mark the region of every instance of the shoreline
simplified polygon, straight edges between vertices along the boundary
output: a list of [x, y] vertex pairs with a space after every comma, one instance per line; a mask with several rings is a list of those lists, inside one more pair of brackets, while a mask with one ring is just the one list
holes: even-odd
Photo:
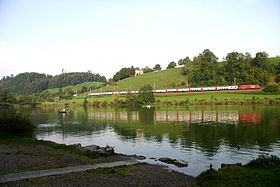
[[[95, 164], [110, 163], [118, 161], [133, 160], [140, 157], [136, 155], [128, 155], [116, 153], [111, 154], [97, 153], [93, 151], [83, 149], [83, 147], [79, 148], [79, 145], [70, 145], [58, 144], [53, 142], [31, 138], [23, 138], [12, 136], [0, 139], [0, 155], [1, 175], [48, 169], [63, 168], [70, 166], [75, 166], [89, 164]], [[195, 180], [194, 177], [181, 173], [175, 171], [170, 169], [165, 166], [154, 165], [146, 163], [140, 163], [135, 165], [114, 167], [102, 170], [101, 172], [97, 169], [70, 174], [67, 174], [52, 176], [41, 177], [35, 180], [42, 180], [48, 183], [44, 184], [50, 184], [48, 178], [59, 178], [65, 182], [55, 182], [56, 185], [65, 184], [69, 184], [63, 180], [70, 177], [72, 181], [74, 176], [82, 176], [86, 177], [93, 172], [97, 175], [103, 174], [102, 175], [107, 182], [112, 177], [110, 172], [106, 172], [113, 170], [112, 174], [117, 181], [124, 177], [127, 184], [132, 178], [141, 176], [142, 180], [146, 184], [150, 184], [151, 180], [149, 176], [152, 175], [158, 177], [154, 184], [159, 184], [164, 185], [164, 181], [168, 179], [172, 181], [178, 179], [178, 181], [173, 181], [170, 185], [179, 186], [177, 185], [195, 184]], [[31, 185], [33, 179], [28, 179], [5, 183], [2, 184], [17, 185]], [[145, 173], [145, 177], [143, 178], [142, 174], [137, 171], [143, 170]], [[75, 184], [81, 184], [86, 181], [82, 180]], [[123, 174], [123, 172], [128, 173], [130, 174]], [[108, 185], [113, 184], [109, 182]], [[169, 178], [168, 175], [172, 175]]]

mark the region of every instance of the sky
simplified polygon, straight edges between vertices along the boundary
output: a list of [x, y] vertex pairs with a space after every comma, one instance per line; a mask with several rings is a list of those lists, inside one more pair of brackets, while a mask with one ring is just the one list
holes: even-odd
[[176, 61], [189, 55], [191, 59], [208, 48], [221, 60], [230, 52], [249, 52], [254, 56], [256, 52], [265, 51], [272, 57], [280, 55], [280, 0], [274, 0], [147, 0], [0, 0], [0, 79], [4, 76], [16, 75], [25, 72], [35, 72], [53, 75], [61, 74], [63, 69], [67, 72], [84, 72], [89, 71], [103, 75], [108, 79], [123, 67], [138, 67], [142, 68], [146, 66], [152, 68], [159, 63], [164, 70], [171, 61]]

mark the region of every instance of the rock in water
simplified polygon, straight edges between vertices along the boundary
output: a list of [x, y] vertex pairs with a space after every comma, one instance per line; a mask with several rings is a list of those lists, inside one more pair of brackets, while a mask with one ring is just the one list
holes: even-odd
[[87, 150], [94, 151], [98, 151], [100, 148], [100, 146], [96, 145], [91, 145], [83, 147]]
[[174, 163], [176, 166], [181, 167], [187, 167], [188, 165], [188, 163], [183, 160], [175, 160]]
[[178, 160], [166, 157], [165, 157], [158, 159], [162, 162], [168, 163], [169, 164], [173, 164], [179, 167], [187, 167], [188, 165], [188, 163], [183, 160]]
[[110, 153], [114, 153], [114, 148], [109, 146], [106, 146], [105, 149], [106, 152]]

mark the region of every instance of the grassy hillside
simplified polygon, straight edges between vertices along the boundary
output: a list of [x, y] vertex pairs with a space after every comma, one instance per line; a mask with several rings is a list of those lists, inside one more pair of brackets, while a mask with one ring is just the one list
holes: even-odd
[[[108, 86], [104, 87], [101, 89], [96, 90], [96, 92], [107, 91], [113, 91], [132, 90], [138, 90], [146, 84], [150, 84], [153, 88], [157, 89], [174, 88], [187, 87], [187, 85], [182, 85], [182, 82], [187, 82], [186, 76], [181, 75], [182, 67], [177, 68], [165, 70], [145, 74], [135, 77], [131, 77], [117, 82], [115, 86]], [[280, 63], [280, 57], [270, 57], [272, 58], [268, 58], [268, 60], [269, 64], [273, 64], [275, 65]], [[219, 62], [218, 65], [221, 66], [225, 66], [223, 65], [227, 62]]]
[[[100, 86], [104, 84], [103, 82], [83, 82], [85, 83], [78, 84], [74, 86], [70, 85], [70, 86], [63, 87], [62, 90], [67, 90], [65, 89], [70, 88], [75, 91], [76, 91], [80, 89], [84, 86], [88, 87], [87, 88], [91, 87], [95, 87]], [[59, 88], [55, 88], [51, 89], [47, 89], [48, 92], [52, 94], [59, 92]]]
[[280, 62], [280, 57], [270, 57], [272, 58], [268, 58], [268, 62], [272, 64], [279, 64]]
[[[150, 84], [154, 88], [159, 89], [163, 88], [182, 87], [181, 84], [183, 81], [186, 82], [186, 77], [181, 74], [181, 72], [182, 68], [174, 68], [176, 69], [161, 70], [163, 71], [153, 72], [141, 75], [135, 77], [131, 77], [120, 81], [116, 83], [115, 89], [116, 91], [129, 89], [132, 90], [138, 90], [146, 84]], [[114, 86], [107, 86], [102, 88], [102, 92], [103, 91], [112, 91], [114, 90]], [[95, 91], [100, 93], [101, 89], [97, 90]]]

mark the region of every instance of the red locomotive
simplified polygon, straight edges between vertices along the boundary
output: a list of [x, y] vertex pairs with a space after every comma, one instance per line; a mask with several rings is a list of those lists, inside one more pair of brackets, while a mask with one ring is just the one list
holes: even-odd
[[258, 85], [242, 85], [237, 88], [241, 90], [248, 89], [260, 89], [260, 86]]

